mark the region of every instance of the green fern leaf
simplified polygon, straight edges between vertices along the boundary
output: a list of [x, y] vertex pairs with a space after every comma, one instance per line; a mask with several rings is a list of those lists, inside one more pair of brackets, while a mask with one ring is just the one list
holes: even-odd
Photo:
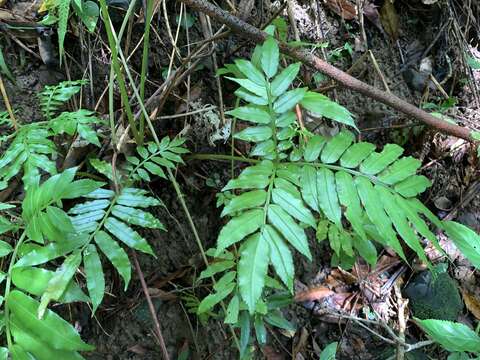
[[246, 210], [252, 208], [261, 206], [265, 203], [267, 196], [267, 192], [263, 190], [253, 190], [255, 191], [246, 192], [240, 195], [233, 198], [224, 208], [221, 214], [223, 216], [239, 211]]
[[403, 148], [395, 144], [387, 144], [384, 148], [381, 153], [372, 152], [361, 164], [360, 167], [360, 171], [365, 174], [374, 175], [380, 172], [397, 159], [403, 152]]
[[[11, 331], [15, 344], [13, 347], [12, 356], [16, 359], [26, 359], [30, 360], [35, 359], [54, 359], [77, 360], [85, 359], [77, 352], [73, 351], [55, 349], [46, 342], [42, 341], [26, 327], [17, 321], [15, 317], [12, 317], [11, 322]], [[19, 348], [21, 348], [24, 353], [20, 355]]]
[[259, 142], [267, 140], [272, 137], [272, 128], [265, 126], [257, 126], [255, 127], [249, 127], [235, 134], [234, 137], [241, 140], [255, 142]]
[[236, 59], [235, 63], [238, 69], [244, 75], [250, 80], [262, 86], [266, 85], [265, 84], [265, 79], [262, 73], [249, 61], [242, 59]]
[[181, 147], [186, 139], [178, 138], [171, 141], [168, 137], [164, 137], [161, 142], [159, 147], [153, 143], [148, 143], [146, 147], [141, 146], [137, 148], [137, 152], [140, 156], [141, 160], [136, 157], [127, 157], [127, 164], [125, 165], [125, 169], [128, 173], [127, 178], [137, 181], [141, 180], [150, 181], [150, 174], [167, 179], [166, 175], [162, 167], [173, 169], [179, 164], [183, 164], [184, 162], [179, 154], [183, 154], [188, 153], [188, 149]]
[[267, 102], [263, 105], [268, 104], [267, 93], [265, 86], [259, 85], [252, 81], [247, 79], [240, 79], [229, 77], [225, 77], [228, 79], [235, 82], [245, 89], [249, 92], [251, 92], [253, 96], [255, 96], [265, 100]]
[[370, 143], [363, 142], [359, 142], [354, 144], [348, 148], [340, 158], [340, 165], [346, 168], [355, 168], [359, 166], [361, 162], [367, 158], [371, 153], [375, 151], [375, 145]]
[[316, 161], [318, 158], [321, 152], [326, 141], [325, 137], [318, 135], [313, 135], [309, 140], [304, 150], [304, 157], [305, 161], [310, 162]]
[[344, 171], [340, 171], [335, 174], [335, 178], [339, 200], [342, 206], [346, 208], [344, 214], [346, 218], [350, 223], [355, 231], [363, 240], [367, 241], [367, 236], [363, 228], [362, 217], [363, 213], [357, 191], [352, 176]]
[[282, 95], [274, 102], [273, 106], [273, 110], [278, 114], [284, 113], [292, 108], [301, 101], [305, 94], [306, 94], [307, 90], [306, 88], [300, 88], [288, 91]]
[[302, 195], [306, 203], [314, 210], [318, 212], [320, 208], [318, 202], [319, 196], [317, 186], [317, 176], [315, 168], [307, 165], [302, 168], [301, 177], [301, 182], [302, 186], [301, 189]]
[[348, 131], [342, 131], [338, 134], [327, 143], [322, 151], [321, 158], [321, 162], [325, 164], [329, 164], [337, 162], [338, 160], [345, 151], [354, 141], [354, 137], [352, 133]]
[[[12, 282], [16, 288], [24, 291], [36, 296], [41, 296], [47, 288], [48, 284], [54, 275], [55, 272], [38, 267], [18, 267], [13, 269], [12, 274]], [[70, 281], [64, 292], [58, 300], [59, 302], [63, 303], [80, 302], [78, 301], [88, 302], [89, 298], [83, 292], [77, 283], [73, 281]]]
[[276, 75], [279, 63], [279, 50], [277, 42], [270, 36], [264, 43], [261, 50], [261, 66], [265, 74], [268, 78], [272, 78]]
[[88, 243], [89, 237], [84, 234], [77, 235], [75, 234], [68, 234], [66, 238], [61, 243], [50, 243], [47, 245], [39, 248], [35, 248], [24, 255], [15, 263], [15, 267], [22, 267], [40, 265], [66, 255]]
[[334, 174], [331, 170], [324, 168], [320, 168], [317, 172], [317, 183], [318, 199], [319, 205], [321, 209], [327, 218], [341, 228], [341, 211], [336, 190]]
[[58, 0], [58, 32], [59, 50], [60, 66], [61, 64], [64, 53], [64, 42], [67, 31], [69, 13], [70, 9], [70, 0]]
[[24, 326], [32, 337], [40, 340], [59, 350], [76, 351], [89, 351], [94, 348], [82, 341], [79, 335], [72, 326], [52, 311], [47, 309], [43, 319], [38, 319], [37, 315], [40, 304], [32, 298], [19, 291], [15, 290], [8, 295], [7, 302], [14, 318], [14, 322], [21, 325], [19, 326]]
[[236, 117], [242, 120], [251, 122], [259, 124], [267, 124], [271, 122], [270, 116], [267, 112], [261, 109], [249, 106], [239, 107], [233, 110], [225, 112], [227, 114]]
[[233, 244], [242, 240], [248, 235], [253, 233], [260, 228], [263, 222], [263, 211], [259, 209], [254, 209], [245, 212], [239, 216], [232, 219], [222, 228], [217, 241], [217, 247], [215, 255], [216, 257], [225, 249]]
[[[75, 81], [64, 81], [56, 85], [52, 86], [45, 86], [44, 90], [39, 94], [40, 104], [43, 113], [46, 118], [50, 121], [56, 112], [58, 112], [59, 108], [69, 100], [76, 94], [80, 91], [82, 86], [88, 83], [87, 81], [83, 80], [77, 80]], [[68, 3], [69, 6], [71, 0], [59, 0], [64, 4]], [[60, 31], [59, 33], [59, 42], [60, 40]], [[68, 19], [68, 12], [67, 17]]]
[[383, 238], [375, 240], [383, 241], [385, 245], [392, 247], [399, 256], [406, 261], [406, 257], [393, 229], [392, 228], [392, 223], [390, 219], [384, 211], [380, 197], [370, 182], [365, 178], [361, 177], [357, 177], [355, 181], [361, 201], [370, 220], [377, 228]]
[[234, 295], [230, 301], [226, 312], [225, 321], [223, 321], [227, 324], [234, 324], [238, 322], [238, 317], [239, 313], [240, 303], [239, 297]]
[[291, 252], [287, 245], [275, 229], [271, 225], [266, 225], [263, 229], [261, 235], [265, 242], [269, 244], [270, 248], [270, 260], [277, 274], [287, 287], [292, 294], [293, 292], [294, 266]]
[[331, 100], [327, 97], [321, 94], [312, 91], [308, 91], [304, 96], [301, 101], [301, 106], [310, 111], [314, 114], [318, 116], [322, 116], [335, 121], [352, 127], [357, 129], [352, 114], [346, 109], [342, 106]]
[[284, 237], [289, 243], [301, 253], [311, 260], [311, 255], [310, 250], [308, 244], [307, 238], [304, 231], [293, 219], [287, 212], [277, 205], [270, 205], [268, 208], [268, 218], [271, 223]]
[[[268, 274], [269, 263], [280, 280], [292, 291], [294, 270], [290, 245], [311, 260], [311, 253], [304, 228], [306, 224], [317, 229], [318, 242], [328, 238], [333, 253], [332, 264], [351, 266], [357, 253], [373, 266], [377, 260], [377, 252], [374, 241], [392, 249], [406, 261], [402, 244], [406, 245], [428, 264], [420, 236], [439, 246], [427, 220], [442, 230], [445, 225], [414, 197], [431, 185], [425, 177], [416, 174], [421, 162], [410, 157], [401, 157], [404, 148], [390, 143], [379, 152], [369, 143], [354, 143], [355, 135], [345, 130], [330, 138], [310, 134], [297, 126], [296, 113], [290, 110], [299, 104], [313, 113], [356, 128], [352, 115], [344, 108], [324, 96], [301, 88], [288, 91], [298, 71], [299, 64], [291, 65], [274, 77], [278, 71], [277, 47], [274, 38], [269, 38], [262, 47], [258, 47], [251, 62], [239, 60], [231, 70], [238, 78], [228, 78], [242, 87], [234, 93], [247, 104], [232, 110], [228, 114], [255, 125], [235, 134], [235, 138], [256, 143], [249, 155], [260, 157], [259, 163], [243, 170], [238, 177], [231, 179], [222, 190], [226, 192], [221, 203], [225, 204], [222, 216], [229, 215], [231, 218], [220, 231], [214, 256], [218, 258], [233, 244], [240, 244], [240, 259], [228, 259], [228, 266], [237, 260], [239, 289], [233, 292], [228, 311], [228, 322], [237, 321], [242, 324], [243, 349], [247, 347], [251, 323], [249, 314], [240, 311], [246, 308], [254, 317], [261, 340], [262, 330], [258, 319], [263, 318], [274, 325], [288, 327], [283, 320], [271, 315], [266, 306], [263, 288], [274, 290], [283, 287], [279, 281]], [[207, 268], [206, 273], [211, 274], [214, 268], [220, 272], [225, 271], [220, 288], [215, 287], [216, 293], [208, 297], [201, 310], [206, 311], [228, 295], [220, 290], [235, 280], [235, 274], [226, 266], [227, 260], [219, 260]], [[137, 164], [141, 161], [136, 158], [129, 162]]]
[[227, 286], [222, 291], [211, 294], [204, 298], [199, 305], [197, 310], [197, 314], [199, 315], [204, 313], [211, 309], [217, 304], [228, 296], [234, 289], [236, 285], [236, 284], [232, 283]]
[[110, 237], [106, 232], [101, 230], [96, 233], [94, 238], [96, 243], [101, 250], [104, 255], [106, 256], [122, 277], [125, 283], [124, 290], [128, 289], [128, 285], [131, 278], [131, 265], [128, 256], [123, 248], [120, 247], [117, 242]]
[[40, 304], [38, 308], [38, 318], [42, 319], [49, 303], [53, 300], [59, 300], [65, 291], [75, 273], [80, 265], [82, 260], [82, 256], [80, 252], [76, 252], [66, 257], [62, 265], [58, 268], [53, 276], [48, 283], [46, 288], [41, 297]]
[[248, 310], [252, 315], [255, 311], [256, 305], [262, 293], [265, 282], [265, 277], [267, 273], [269, 260], [269, 246], [265, 239], [257, 233], [249, 237], [244, 243], [240, 249], [240, 259], [238, 265], [238, 282], [241, 296], [247, 305]]
[[56, 148], [54, 143], [47, 138], [51, 135], [48, 130], [37, 124], [30, 124], [20, 128], [14, 140], [6, 151], [5, 151], [0, 159], [0, 180], [7, 182], [19, 173], [23, 168], [23, 181], [25, 189], [38, 185], [40, 180], [40, 169], [53, 175], [56, 173], [56, 163], [46, 155], [52, 155], [57, 153]]
[[[76, 172], [76, 168], [71, 168], [60, 174], [55, 175], [51, 177], [41, 185], [37, 187], [32, 187], [28, 189], [24, 200], [22, 204], [22, 217], [26, 224], [25, 230], [30, 239], [43, 244], [45, 237], [52, 241], [60, 241], [65, 235], [74, 230], [72, 224], [71, 219], [59, 208], [53, 205], [63, 199], [67, 199], [71, 198], [70, 188], [75, 188], [78, 181], [73, 181]], [[84, 193], [82, 193], [77, 190], [75, 195], [81, 196], [98, 188], [103, 184], [90, 180], [88, 182], [82, 181], [82, 186]]]
[[284, 93], [289, 87], [293, 81], [296, 77], [300, 69], [300, 63], [296, 63], [290, 65], [274, 78], [271, 85], [272, 91], [272, 95], [276, 97]]
[[105, 292], [105, 282], [102, 265], [98, 254], [95, 245], [89, 244], [83, 253], [84, 268], [86, 276], [87, 286], [91, 301], [92, 301], [92, 311], [94, 314], [96, 310], [101, 303]]
[[316, 227], [316, 223], [315, 219], [309, 209], [305, 207], [305, 206], [301, 198], [295, 197], [292, 193], [279, 188], [275, 188], [272, 192], [272, 201], [281, 207], [290, 215], [297, 220], [313, 227], [314, 228]]
[[50, 121], [49, 124], [55, 134], [59, 134], [66, 133], [72, 136], [76, 132], [86, 141], [99, 147], [101, 146], [97, 135], [97, 131], [92, 128], [96, 124], [101, 124], [103, 121], [95, 116], [93, 112], [83, 109], [73, 112], [64, 112]]

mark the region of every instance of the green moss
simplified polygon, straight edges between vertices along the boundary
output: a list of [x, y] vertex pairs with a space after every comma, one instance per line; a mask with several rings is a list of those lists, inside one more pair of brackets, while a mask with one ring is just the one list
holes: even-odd
[[463, 305], [456, 283], [447, 273], [439, 273], [435, 279], [428, 270], [417, 275], [406, 288], [404, 292], [405, 296], [410, 299], [410, 306], [415, 317], [422, 319], [437, 319], [454, 321], [462, 311]]

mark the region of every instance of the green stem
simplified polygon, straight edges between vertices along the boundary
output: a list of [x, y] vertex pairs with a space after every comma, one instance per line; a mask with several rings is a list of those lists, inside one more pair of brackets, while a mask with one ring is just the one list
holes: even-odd
[[[111, 53], [112, 66], [115, 72], [121, 95], [122, 100], [127, 116], [128, 121], [136, 142], [137, 144], [141, 145], [143, 141], [139, 134], [135, 125], [133, 113], [129, 102], [129, 98], [127, 92], [125, 80], [118, 61], [118, 51], [117, 47], [118, 45], [114, 36], [106, 2], [105, 0], [99, 0], [101, 8], [102, 16], [104, 22], [109, 44], [110, 49]], [[114, 86], [111, 83], [110, 86]]]
[[[233, 180], [234, 176], [234, 161], [233, 156], [234, 158], [235, 142], [234, 133], [236, 128], [236, 124], [237, 118], [235, 117], [233, 117], [233, 119], [231, 127], [231, 157], [232, 155], [231, 164], [231, 177]], [[238, 107], [240, 103], [240, 99], [238, 97], [236, 100], [235, 107]]]
[[[144, 100], [146, 75], [148, 66], [149, 50], [149, 40], [150, 26], [153, 15], [153, 10], [154, 0], [146, 0], [147, 4], [146, 13], [145, 25], [144, 38], [144, 42], [142, 58], [142, 63], [140, 83], [140, 95], [142, 104]], [[140, 123], [139, 128], [140, 135], [144, 138], [144, 123], [145, 119], [143, 114], [141, 114], [139, 120]]]
[[10, 293], [11, 287], [11, 281], [12, 273], [16, 259], [19, 247], [21, 246], [24, 241], [26, 237], [26, 231], [24, 231], [16, 244], [11, 257], [9, 266], [7, 274], [5, 289], [4, 298], [5, 303], [4, 304], [5, 326], [5, 330], [7, 341], [8, 349], [11, 351], [13, 344], [11, 334], [9, 315], [10, 315], [9, 305], [8, 298]]
[[[111, 130], [112, 144], [115, 150], [117, 143], [117, 137], [115, 129], [114, 106], [114, 88], [113, 84], [116, 78], [116, 76], [113, 67], [110, 68], [109, 89], [108, 93], [109, 107], [109, 118], [110, 126]], [[128, 20], [133, 12], [137, 0], [132, 0], [128, 8], [118, 34], [117, 45], [117, 52], [119, 48], [120, 50], [120, 45]]]
[[[282, 162], [282, 164], [289, 165], [301, 165], [299, 166], [309, 165], [314, 167], [325, 168], [337, 171], [344, 171], [353, 175], [365, 177], [374, 183], [380, 185], [387, 187], [390, 187], [390, 185], [382, 182], [376, 176], [364, 174], [358, 171], [340, 166], [328, 164], [319, 163], [311, 162], [302, 162]], [[235, 156], [219, 154], [192, 154], [185, 159], [190, 160], [203, 160], [226, 161], [234, 161], [250, 163], [256, 164], [261, 162], [261, 159], [255, 159], [247, 158], [239, 156]]]
[[276, 133], [276, 115], [273, 109], [273, 96], [272, 96], [270, 83], [267, 83], [266, 87], [267, 91], [268, 104], [270, 120], [270, 125], [272, 132], [272, 136], [274, 144], [275, 158], [273, 162], [273, 171], [269, 181], [266, 200], [264, 206], [264, 213], [263, 226], [265, 226], [267, 222], [267, 217], [268, 207], [270, 204], [271, 196], [273, 188], [275, 176], [276, 176], [276, 171], [279, 164], [279, 160], [277, 148], [278, 141]]
[[[155, 142], [159, 145], [159, 140], [156, 134], [155, 130], [148, 114], [141, 98], [138, 90], [136, 86], [123, 53], [121, 49], [118, 49], [118, 54], [122, 63], [128, 78], [130, 82], [131, 88], [137, 101], [139, 102], [139, 106], [141, 111], [146, 120]], [[112, 29], [112, 35], [115, 41], [117, 38], [115, 32]], [[135, 117], [133, 120], [135, 121]], [[142, 140], [143, 143], [143, 137]]]

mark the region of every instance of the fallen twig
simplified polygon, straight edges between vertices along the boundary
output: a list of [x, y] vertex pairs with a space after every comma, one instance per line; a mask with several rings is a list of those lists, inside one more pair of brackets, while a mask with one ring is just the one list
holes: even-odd
[[141, 283], [142, 289], [146, 298], [149, 310], [153, 321], [155, 326], [155, 332], [159, 341], [162, 354], [164, 360], [168, 360], [170, 359], [163, 337], [161, 329], [158, 318], [156, 314], [155, 308], [150, 297], [146, 283], [136, 255], [133, 250], [132, 255], [134, 262], [135, 268], [139, 277]]
[[[282, 52], [306, 64], [327, 75], [342, 85], [352, 90], [390, 106], [395, 109], [420, 121], [444, 133], [471, 141], [476, 141], [473, 131], [467, 128], [463, 127], [441, 120], [392, 94], [371, 86], [355, 78], [305, 50], [294, 48], [280, 41], [279, 45]], [[205, 0], [179, 0], [194, 9], [208, 15], [219, 22], [226, 25], [241, 36], [258, 43], [264, 41], [269, 35], [235, 16]]]

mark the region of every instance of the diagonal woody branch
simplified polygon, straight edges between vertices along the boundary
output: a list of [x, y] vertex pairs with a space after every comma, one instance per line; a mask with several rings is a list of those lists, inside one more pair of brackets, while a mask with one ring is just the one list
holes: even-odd
[[[395, 109], [420, 121], [444, 133], [471, 141], [477, 141], [473, 131], [467, 128], [452, 124], [435, 117], [428, 113], [392, 94], [378, 89], [363, 82], [351, 76], [339, 69], [333, 66], [307, 51], [290, 47], [286, 43], [280, 42], [279, 44], [281, 52], [306, 64], [327, 75], [342, 85], [352, 90], [390, 106]], [[179, 0], [194, 9], [206, 14], [217, 21], [226, 25], [239, 35], [247, 39], [258, 43], [264, 41], [268, 35], [264, 32], [205, 0]]]

